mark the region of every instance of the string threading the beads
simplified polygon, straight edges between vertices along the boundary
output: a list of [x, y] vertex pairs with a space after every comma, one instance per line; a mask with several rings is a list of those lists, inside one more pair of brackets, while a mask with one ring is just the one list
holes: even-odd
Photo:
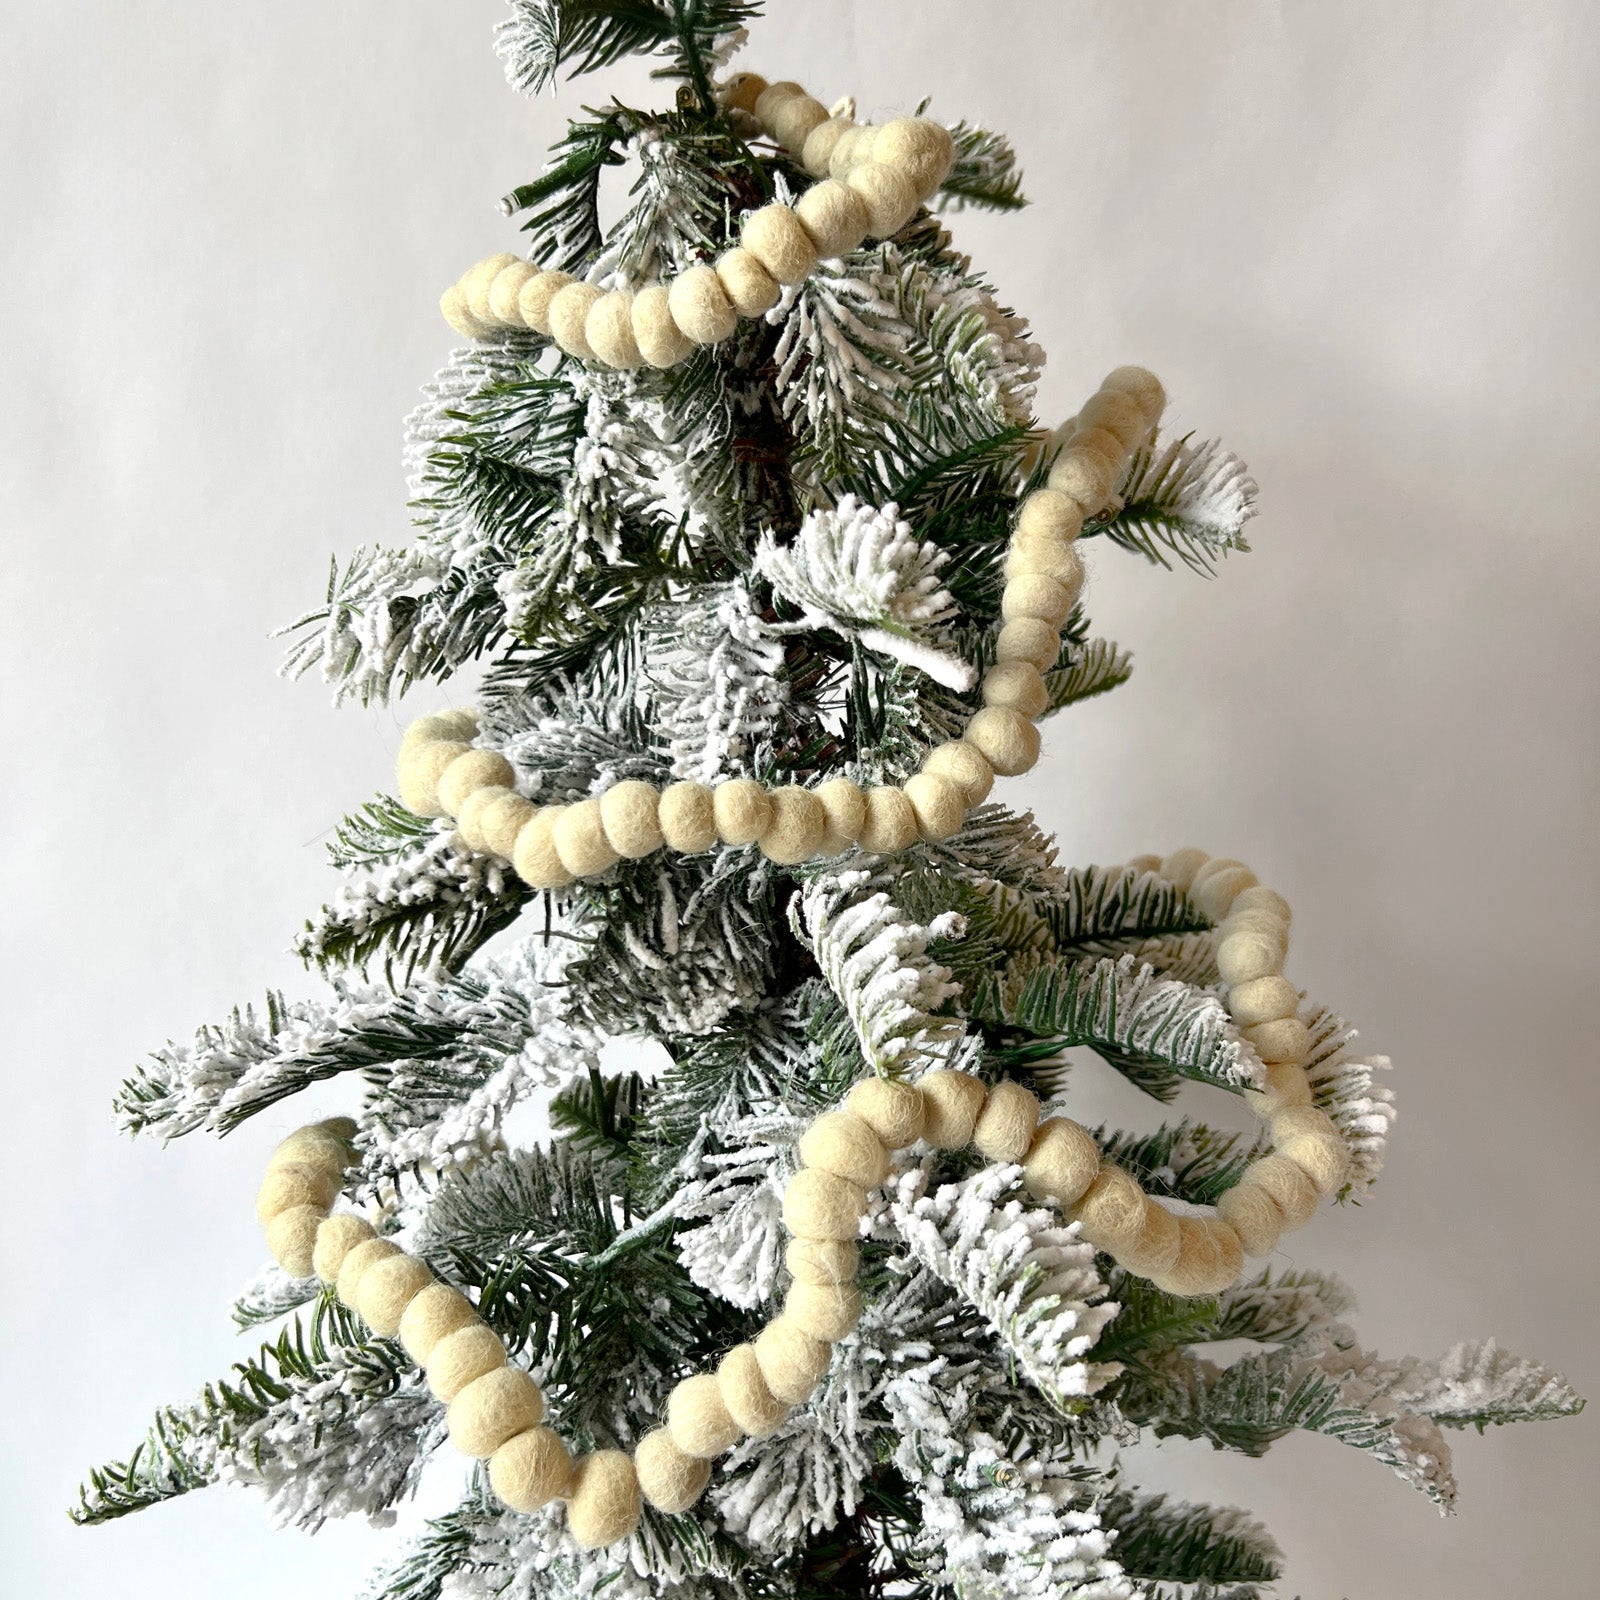
[[815, 181], [792, 205], [776, 200], [743, 218], [739, 245], [662, 283], [639, 289], [605, 289], [558, 270], [544, 270], [510, 253], [495, 254], [474, 265], [441, 296], [440, 309], [451, 327], [468, 339], [485, 340], [508, 328], [541, 334], [578, 359], [614, 369], [674, 367], [702, 346], [717, 344], [733, 334], [740, 320], [761, 317], [777, 303], [782, 289], [808, 278], [821, 260], [843, 257], [869, 239], [889, 239], [945, 182], [955, 153], [949, 130], [927, 117], [906, 117], [878, 126], [856, 124], [850, 111], [831, 114], [796, 83], [775, 83], [749, 73], [731, 78], [720, 95], [725, 108], [782, 147]]

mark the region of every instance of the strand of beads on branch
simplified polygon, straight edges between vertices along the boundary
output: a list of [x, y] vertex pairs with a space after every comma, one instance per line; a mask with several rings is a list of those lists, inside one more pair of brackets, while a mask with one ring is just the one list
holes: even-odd
[[816, 180], [791, 206], [778, 200], [744, 215], [739, 244], [665, 282], [638, 289], [605, 289], [557, 270], [545, 270], [506, 252], [472, 266], [441, 298], [441, 312], [456, 332], [478, 341], [507, 329], [529, 330], [552, 339], [566, 354], [610, 368], [674, 367], [700, 347], [730, 338], [740, 320], [761, 317], [777, 303], [782, 287], [802, 282], [823, 259], [841, 258], [869, 239], [886, 239], [899, 231], [944, 182], [953, 160], [952, 138], [942, 125], [924, 117], [901, 118], [879, 127], [857, 125], [847, 116], [834, 117], [796, 83], [768, 84], [756, 74], [740, 74], [724, 86], [723, 103], [732, 111], [748, 115]]
[[1081, 594], [1085, 570], [1075, 543], [1086, 518], [1107, 504], [1135, 449], [1152, 433], [1165, 401], [1159, 382], [1142, 368], [1124, 367], [1112, 373], [1079, 414], [1049, 473], [1048, 485], [1023, 498], [1007, 550], [996, 658], [982, 679], [983, 708], [971, 717], [960, 739], [935, 747], [904, 785], [862, 786], [838, 776], [810, 788], [794, 785], [769, 787], [742, 777], [712, 785], [680, 781], [660, 791], [645, 781], [626, 779], [597, 796], [570, 805], [536, 806], [517, 793], [514, 769], [500, 753], [471, 744], [478, 727], [472, 711], [441, 712], [416, 721], [404, 738], [396, 767], [400, 798], [417, 815], [452, 817], [468, 847], [508, 859], [522, 879], [536, 889], [558, 888], [663, 848], [683, 853], [754, 844], [780, 865], [839, 855], [854, 847], [882, 855], [951, 836], [990, 792], [995, 775], [1014, 776], [1030, 770], [1040, 755], [1040, 736], [1034, 720], [1049, 708], [1046, 676], [1061, 652], [1061, 629]]
[[398, 1338], [448, 1412], [448, 1437], [463, 1453], [488, 1460], [489, 1484], [508, 1508], [524, 1513], [561, 1499], [575, 1540], [591, 1548], [629, 1536], [639, 1521], [641, 1498], [667, 1514], [689, 1510], [709, 1484], [710, 1462], [747, 1436], [768, 1437], [813, 1391], [861, 1314], [858, 1241], [870, 1194], [888, 1178], [892, 1153], [921, 1141], [938, 1150], [972, 1147], [989, 1162], [1015, 1164], [1032, 1196], [1060, 1205], [1090, 1243], [1169, 1293], [1215, 1293], [1237, 1280], [1245, 1254], [1268, 1254], [1282, 1233], [1308, 1221], [1320, 1196], [1338, 1192], [1346, 1167], [1346, 1149], [1331, 1121], [1312, 1106], [1302, 1059], [1308, 1040], [1281, 972], [1288, 922], [1287, 905], [1239, 864], [1189, 849], [1159, 864], [1217, 924], [1219, 962], [1243, 976], [1229, 982], [1228, 1005], [1272, 1064], [1253, 1102], [1267, 1119], [1278, 1150], [1253, 1162], [1211, 1216], [1179, 1215], [1145, 1193], [1128, 1171], [1105, 1159], [1090, 1131], [1067, 1117], [1041, 1118], [1038, 1097], [1010, 1079], [991, 1086], [961, 1070], [936, 1069], [914, 1084], [873, 1077], [855, 1086], [843, 1107], [815, 1118], [798, 1142], [799, 1167], [785, 1186], [782, 1215], [791, 1239], [784, 1259], [791, 1279], [783, 1310], [754, 1340], [728, 1351], [714, 1371], [681, 1379], [668, 1396], [665, 1425], [645, 1434], [632, 1453], [605, 1449], [575, 1457], [544, 1421], [544, 1396], [468, 1299], [353, 1213], [330, 1214], [351, 1160], [354, 1124], [343, 1118], [312, 1125], [288, 1137], [272, 1156], [256, 1204], [272, 1253], [289, 1274], [318, 1277], [379, 1336]]

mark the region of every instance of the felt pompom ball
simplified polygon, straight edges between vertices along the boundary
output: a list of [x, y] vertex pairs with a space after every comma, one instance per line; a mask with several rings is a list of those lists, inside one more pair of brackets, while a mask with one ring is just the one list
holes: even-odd
[[811, 1168], [803, 1168], [790, 1177], [785, 1188], [782, 1212], [786, 1228], [793, 1234], [806, 1238], [852, 1240], [857, 1236], [860, 1220], [865, 1211], [866, 1195], [861, 1187], [831, 1173]]
[[1251, 1025], [1242, 1030], [1265, 1064], [1299, 1063], [1304, 1059], [1310, 1047], [1310, 1034], [1305, 1024], [1293, 1016]]
[[632, 310], [632, 323], [635, 340], [644, 361], [652, 367], [663, 370], [672, 368], [688, 358], [695, 347], [678, 325], [671, 310], [668, 289], [661, 285], [651, 285], [635, 293]]
[[668, 1399], [666, 1425], [674, 1443], [686, 1454], [703, 1459], [710, 1459], [725, 1452], [738, 1442], [742, 1430], [727, 1408], [716, 1375], [702, 1373], [680, 1381], [672, 1390]]
[[640, 1515], [640, 1487], [632, 1459], [624, 1451], [606, 1450], [583, 1455], [575, 1462], [567, 1493], [567, 1528], [576, 1542], [586, 1550], [607, 1546], [631, 1535], [638, 1526]]
[[1014, 776], [1030, 770], [1037, 762], [1040, 750], [1040, 734], [1033, 722], [1018, 712], [997, 706], [988, 706], [975, 714], [967, 726], [964, 737], [986, 757], [997, 774]]
[[467, 271], [460, 281], [467, 307], [472, 317], [481, 324], [492, 327], [497, 320], [490, 306], [489, 295], [492, 284], [501, 271], [519, 264], [519, 258], [509, 253], [498, 253], [480, 261]]
[[822, 1284], [841, 1284], [855, 1281], [859, 1268], [859, 1250], [854, 1241], [795, 1237], [790, 1240], [785, 1253], [785, 1264], [791, 1275], [798, 1281]]
[[325, 1209], [315, 1205], [303, 1204], [280, 1211], [266, 1223], [266, 1237], [269, 1250], [284, 1271], [294, 1278], [304, 1278], [312, 1275], [315, 1243], [318, 1230], [325, 1216]]
[[1245, 1090], [1244, 1099], [1263, 1118], [1270, 1118], [1281, 1110], [1312, 1105], [1312, 1093], [1307, 1075], [1299, 1062], [1268, 1063], [1261, 1090]]
[[535, 889], [563, 888], [576, 880], [562, 861], [554, 837], [554, 826], [566, 807], [542, 807], [526, 820], [516, 835], [511, 858], [514, 869], [523, 880]]
[[803, 1166], [829, 1172], [864, 1189], [875, 1188], [887, 1178], [890, 1167], [889, 1152], [870, 1126], [848, 1110], [823, 1114], [812, 1122], [799, 1141], [798, 1152]]
[[905, 1148], [922, 1137], [926, 1113], [923, 1094], [917, 1086], [888, 1078], [872, 1077], [859, 1082], [846, 1099], [847, 1110], [867, 1124], [890, 1150]]
[[798, 284], [815, 269], [819, 257], [811, 237], [793, 211], [787, 206], [775, 202], [747, 215], [741, 229], [742, 245], [779, 285]]
[[741, 318], [753, 319], [763, 315], [775, 305], [781, 296], [781, 288], [755, 256], [740, 246], [724, 251], [715, 264], [715, 271], [729, 302]]
[[1040, 574], [1020, 574], [1009, 578], [1002, 594], [1002, 617], [1007, 621], [1023, 618], [1034, 618], [1044, 621], [1059, 630], [1072, 609], [1074, 597], [1063, 584], [1050, 577]]
[[718, 343], [732, 335], [738, 324], [738, 316], [715, 270], [708, 265], [700, 264], [687, 268], [669, 285], [668, 302], [674, 319], [686, 338], [696, 345], [710, 345]]
[[808, 135], [801, 152], [801, 164], [812, 177], [821, 179], [829, 176], [831, 159], [840, 139], [855, 126], [849, 118], [835, 117], [819, 125]]
[[483, 789], [468, 797], [457, 819], [459, 832], [470, 848], [511, 861], [516, 841], [525, 825], [535, 816], [538, 808], [519, 794], [508, 790]]
[[950, 1150], [961, 1148], [971, 1142], [978, 1118], [987, 1097], [987, 1089], [982, 1080], [971, 1074], [951, 1069], [937, 1069], [921, 1078], [916, 1086], [923, 1100], [924, 1114], [921, 1136], [936, 1148]]
[[1319, 1206], [1319, 1195], [1314, 1182], [1301, 1167], [1278, 1151], [1257, 1159], [1247, 1168], [1236, 1187], [1254, 1186], [1269, 1195], [1282, 1215], [1284, 1231], [1291, 1231], [1307, 1225]]
[[410, 1357], [420, 1365], [425, 1364], [434, 1349], [443, 1338], [478, 1320], [476, 1309], [470, 1301], [456, 1289], [442, 1282], [434, 1282], [420, 1290], [407, 1305], [400, 1318], [397, 1332], [402, 1346]]
[[791, 1287], [785, 1301], [784, 1314], [793, 1324], [812, 1337], [826, 1343], [834, 1343], [844, 1338], [858, 1323], [862, 1308], [861, 1293], [852, 1285], [820, 1285], [797, 1281]]
[[402, 749], [420, 743], [445, 742], [469, 743], [476, 738], [478, 731], [477, 712], [471, 708], [457, 708], [429, 714], [417, 719], [408, 726], [402, 738]]
[[633, 326], [633, 292], [625, 290], [611, 290], [601, 295], [590, 307], [585, 324], [585, 337], [596, 358], [606, 366], [619, 370], [630, 370], [645, 363]]
[[603, 830], [608, 844], [624, 859], [637, 859], [649, 855], [661, 846], [664, 838], [659, 819], [660, 796], [651, 784], [637, 780], [622, 780], [598, 797]]
[[458, 817], [465, 799], [476, 790], [488, 787], [511, 789], [515, 784], [515, 773], [509, 763], [497, 751], [473, 748], [463, 753], [445, 767], [439, 778], [437, 789], [439, 802], [445, 814], [452, 817]]
[[767, 82], [760, 74], [752, 72], [742, 72], [733, 75], [724, 82], [720, 97], [722, 103], [730, 109], [743, 111], [753, 115], [759, 98], [769, 86]]
[[1098, 452], [1080, 448], [1075, 440], [1057, 459], [1048, 475], [1049, 486], [1066, 494], [1078, 503], [1086, 517], [1096, 514], [1106, 506], [1115, 487], [1116, 465]]
[[796, 215], [808, 233], [820, 258], [827, 259], [841, 257], [856, 249], [866, 236], [872, 218], [867, 204], [857, 192], [846, 183], [832, 178], [815, 185], [801, 196], [795, 207]]
[[1072, 1205], [1081, 1198], [1099, 1173], [1102, 1158], [1098, 1145], [1085, 1128], [1069, 1118], [1053, 1117], [1039, 1125], [1023, 1162], [1023, 1183], [1031, 1194], [1064, 1205]]
[[1209, 921], [1215, 923], [1224, 919], [1240, 893], [1257, 883], [1255, 874], [1242, 864], [1234, 864], [1217, 871], [1198, 874], [1191, 888], [1190, 897], [1203, 916]]
[[871, 149], [874, 161], [898, 168], [908, 176], [919, 199], [926, 199], [935, 194], [948, 175], [954, 160], [954, 143], [947, 129], [931, 119], [923, 117], [903, 117], [881, 126], [874, 136]]
[[1083, 429], [1102, 429], [1114, 435], [1123, 450], [1130, 452], [1141, 442], [1149, 430], [1149, 423], [1142, 406], [1130, 395], [1117, 390], [1102, 388], [1084, 405], [1078, 416], [1078, 426]]
[[772, 802], [766, 790], [756, 781], [748, 779], [735, 779], [719, 783], [712, 791], [714, 816], [719, 837], [726, 844], [739, 847], [752, 844], [762, 837], [772, 821]]
[[524, 326], [547, 337], [552, 334], [551, 307], [555, 295], [575, 281], [569, 273], [547, 269], [536, 274], [525, 282], [519, 292], [517, 306], [518, 317]]
[[716, 1379], [729, 1414], [744, 1434], [759, 1438], [769, 1437], [781, 1424], [789, 1411], [787, 1404], [773, 1395], [761, 1370], [758, 1356], [752, 1344], [742, 1344], [729, 1351], [717, 1368]]
[[773, 108], [768, 126], [773, 138], [788, 151], [797, 154], [802, 150], [809, 134], [829, 119], [827, 108], [807, 94], [788, 97]]
[[861, 788], [849, 778], [835, 778], [820, 784], [814, 792], [827, 816], [828, 831], [821, 848], [825, 854], [837, 854], [860, 837], [866, 820], [867, 803]]
[[1160, 876], [1169, 881], [1182, 892], [1187, 892], [1198, 870], [1209, 859], [1206, 852], [1195, 847], [1186, 847], [1170, 854], [1162, 859], [1159, 870]]
[[572, 282], [559, 289], [550, 300], [548, 314], [551, 337], [565, 353], [584, 360], [593, 359], [594, 353], [588, 342], [586, 332], [588, 313], [604, 292], [596, 285], [583, 282]]
[[655, 1509], [671, 1515], [688, 1511], [700, 1498], [709, 1482], [711, 1467], [710, 1461], [687, 1455], [674, 1443], [667, 1428], [658, 1428], [646, 1434], [639, 1442], [634, 1453], [634, 1461], [640, 1492]]
[[1283, 1229], [1283, 1216], [1269, 1194], [1259, 1186], [1240, 1184], [1226, 1191], [1217, 1201], [1217, 1215], [1233, 1228], [1245, 1254], [1259, 1257], [1271, 1254], [1276, 1248]]
[[313, 1270], [324, 1283], [332, 1284], [336, 1282], [345, 1257], [354, 1247], [375, 1237], [375, 1231], [365, 1219], [351, 1213], [339, 1213], [327, 1217], [318, 1228], [313, 1255]]
[[487, 1458], [511, 1437], [540, 1425], [544, 1414], [544, 1398], [534, 1379], [522, 1369], [504, 1364], [467, 1383], [449, 1403], [447, 1422], [450, 1440], [462, 1453], [475, 1458]]
[[874, 126], [862, 124], [847, 124], [835, 140], [829, 153], [827, 173], [835, 179], [847, 179], [854, 168], [871, 160], [871, 146], [877, 131]]
[[540, 271], [535, 265], [525, 260], [514, 258], [495, 275], [490, 285], [487, 298], [487, 308], [491, 322], [503, 327], [521, 327], [520, 302], [521, 289]]
[[436, 1343], [424, 1366], [430, 1390], [439, 1401], [449, 1403], [473, 1381], [506, 1365], [507, 1352], [501, 1339], [485, 1324], [474, 1321], [445, 1336]]
[[435, 741], [402, 747], [396, 767], [397, 785], [402, 804], [418, 816], [433, 817], [444, 814], [439, 799], [438, 786], [445, 770], [456, 758], [468, 753], [472, 747], [457, 741]]
[[432, 1272], [423, 1262], [407, 1254], [399, 1253], [378, 1262], [362, 1274], [357, 1290], [354, 1309], [371, 1330], [383, 1337], [393, 1337], [398, 1332], [402, 1316], [412, 1299], [434, 1281]]
[[961, 789], [966, 806], [973, 807], [982, 804], [992, 790], [994, 771], [980, 751], [963, 740], [952, 740], [934, 748], [923, 761], [922, 771], [951, 781]]
[[1305, 1172], [1321, 1197], [1333, 1196], [1342, 1186], [1348, 1173], [1349, 1152], [1338, 1130], [1326, 1113], [1311, 1104], [1279, 1110], [1270, 1118], [1275, 1150]]
[[934, 841], [946, 839], [958, 832], [964, 823], [967, 803], [964, 790], [951, 780], [924, 770], [914, 774], [904, 782], [903, 791], [913, 810], [919, 835], [923, 840]]
[[1136, 366], [1122, 366], [1109, 373], [1100, 385], [1101, 389], [1126, 394], [1138, 404], [1149, 426], [1153, 426], [1163, 411], [1166, 399], [1165, 392], [1159, 380], [1149, 370]]
[[1177, 1216], [1157, 1201], [1146, 1196], [1143, 1224], [1134, 1236], [1119, 1247], [1115, 1257], [1124, 1268], [1148, 1279], [1171, 1272], [1181, 1254], [1182, 1234]]
[[1082, 1196], [1067, 1211], [1068, 1219], [1079, 1221], [1084, 1237], [1098, 1248], [1112, 1252], [1132, 1244], [1138, 1237], [1145, 1222], [1145, 1195], [1136, 1180], [1122, 1168], [1110, 1163], [1103, 1163], [1098, 1173]]
[[669, 786], [662, 792], [657, 813], [657, 820], [665, 842], [672, 850], [682, 853], [698, 853], [709, 849], [718, 841], [713, 794], [709, 786], [695, 782], [679, 782]]
[[1084, 586], [1085, 570], [1083, 557], [1076, 545], [1048, 540], [1041, 537], [1018, 534], [1008, 547], [1003, 563], [1003, 572], [1008, 579], [1023, 576], [1037, 576], [1047, 578], [1059, 584], [1069, 597], [1069, 607], [1076, 604]]
[[1039, 1118], [1039, 1101], [1031, 1091], [1010, 1080], [1003, 1080], [990, 1089], [985, 1106], [977, 1121], [972, 1142], [981, 1154], [990, 1162], [1010, 1164], [1023, 1162], [1033, 1141]]
[[489, 1459], [489, 1481], [494, 1494], [511, 1510], [525, 1514], [536, 1510], [565, 1493], [572, 1479], [573, 1462], [569, 1451], [559, 1436], [547, 1428], [536, 1427], [510, 1437], [495, 1450]]
[[1235, 913], [1253, 911], [1260, 911], [1278, 918], [1287, 926], [1292, 923], [1292, 913], [1288, 902], [1274, 890], [1259, 884], [1243, 890], [1235, 900], [1231, 909]]
[[1280, 943], [1269, 935], [1251, 930], [1242, 930], [1231, 933], [1219, 942], [1216, 959], [1218, 971], [1224, 982], [1231, 985], [1279, 975], [1283, 967], [1284, 954]]
[[996, 659], [1001, 663], [1020, 661], [1033, 665], [1042, 673], [1052, 669], [1061, 653], [1060, 627], [1035, 617], [1016, 617], [1004, 621], [996, 639]]
[[861, 849], [873, 854], [894, 854], [909, 848], [918, 839], [918, 825], [914, 807], [902, 789], [890, 786], [878, 786], [864, 791], [865, 813], [858, 840]]
[[1077, 538], [1082, 529], [1083, 515], [1081, 506], [1070, 496], [1061, 491], [1046, 487], [1035, 491], [1023, 499], [1019, 506], [1016, 527], [1016, 536], [1021, 539], [1067, 546]]
[[280, 1213], [308, 1205], [326, 1213], [340, 1191], [340, 1174], [326, 1164], [303, 1161], [279, 1162], [269, 1166], [258, 1193], [256, 1205], [257, 1220], [264, 1226]]
[[781, 1316], [766, 1326], [753, 1342], [762, 1375], [774, 1397], [790, 1405], [802, 1404], [811, 1394], [831, 1363], [832, 1347], [808, 1335], [785, 1317]]
[[441, 295], [438, 306], [444, 319], [453, 330], [465, 338], [476, 341], [488, 338], [493, 330], [473, 316], [468, 305], [463, 283], [459, 281], [449, 286]]
[[783, 786], [770, 792], [770, 818], [760, 837], [760, 848], [767, 858], [780, 865], [793, 865], [808, 860], [818, 853], [828, 830], [828, 815], [821, 801], [808, 790], [795, 786]]
[[607, 870], [621, 858], [608, 839], [600, 800], [591, 798], [563, 808], [552, 825], [552, 837], [562, 865], [577, 878], [595, 876]]
[[1236, 985], [1230, 989], [1226, 997], [1227, 1008], [1237, 1024], [1244, 1028], [1295, 1016], [1299, 1006], [1299, 994], [1292, 982], [1280, 976], [1260, 979]]
[[1049, 702], [1049, 691], [1042, 672], [1032, 661], [1013, 660], [998, 663], [987, 670], [982, 681], [982, 693], [985, 706], [1013, 711], [1030, 720], [1042, 714]]
[[356, 1296], [361, 1287], [361, 1281], [379, 1262], [400, 1254], [400, 1246], [389, 1239], [365, 1239], [345, 1252], [344, 1260], [339, 1263], [339, 1276], [333, 1280], [333, 1288], [342, 1303], [354, 1311], [356, 1307]]
[[912, 179], [898, 168], [873, 160], [853, 167], [844, 181], [863, 203], [867, 214], [867, 236], [876, 239], [887, 239], [900, 231], [917, 211], [920, 198]]

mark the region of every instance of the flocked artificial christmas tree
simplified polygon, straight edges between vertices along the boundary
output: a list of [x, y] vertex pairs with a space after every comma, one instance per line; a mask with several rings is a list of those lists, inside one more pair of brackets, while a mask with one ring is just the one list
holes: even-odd
[[[298, 941], [329, 993], [240, 1012], [142, 1066], [117, 1101], [132, 1131], [224, 1133], [339, 1074], [362, 1080], [360, 1119], [314, 1121], [279, 1147], [257, 1199], [276, 1265], [236, 1302], [241, 1327], [284, 1326], [196, 1403], [167, 1408], [130, 1458], [91, 1474], [77, 1516], [99, 1522], [217, 1481], [256, 1485], [288, 1522], [389, 1513], [439, 1452], [478, 1459], [459, 1509], [429, 1524], [374, 1584], [379, 1596], [695, 1597], [1255, 1595], [1279, 1577], [1276, 1548], [1246, 1516], [1142, 1493], [1117, 1466], [1117, 1444], [1174, 1433], [1253, 1454], [1300, 1428], [1364, 1449], [1446, 1508], [1455, 1492], [1443, 1429], [1567, 1414], [1581, 1404], [1560, 1379], [1487, 1343], [1426, 1363], [1363, 1351], [1337, 1280], [1275, 1260], [1277, 1240], [1326, 1201], [1356, 1201], [1378, 1175], [1393, 1105], [1346, 1023], [1284, 978], [1290, 910], [1243, 866], [1189, 849], [1116, 867], [1065, 868], [1036, 824], [989, 790], [1037, 758], [1040, 720], [1126, 679], [1128, 656], [1091, 632], [1080, 599], [1085, 541], [1207, 569], [1242, 542], [1256, 487], [1231, 453], [1159, 431], [1160, 383], [1124, 368], [1054, 433], [1030, 409], [1042, 355], [930, 212], [1021, 204], [1012, 153], [997, 135], [912, 117], [875, 127], [728, 65], [754, 7], [727, 0], [516, 0], [500, 49], [519, 88], [649, 51], [677, 86], [672, 109], [588, 112], [507, 209], [527, 214], [528, 258], [492, 256], [445, 293], [443, 311], [464, 339], [407, 430], [418, 537], [410, 547], [357, 552], [295, 632], [291, 670], [322, 669], [341, 698], [378, 701], [483, 660], [475, 710], [423, 717], [399, 751], [398, 788], [345, 820], [332, 852], [347, 881]], [[1184, 1119], [1142, 1136], [1077, 1123], [1065, 1051], [1090, 1050], [1159, 1102], [1194, 1080], [1247, 1103], [1260, 1125], [1245, 1136]], [[637, 174], [626, 215], [605, 233], [596, 197], [613, 165]], [[551, 1141], [513, 1148], [507, 1113], [546, 1103]], [[660, 1065], [627, 1072], [601, 1050], [619, 1037], [656, 1042]]]

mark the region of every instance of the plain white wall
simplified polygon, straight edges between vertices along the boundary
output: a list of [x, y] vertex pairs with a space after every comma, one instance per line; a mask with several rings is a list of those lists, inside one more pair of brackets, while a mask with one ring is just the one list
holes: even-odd
[[[1024, 156], [1033, 210], [954, 224], [1052, 354], [1041, 412], [1064, 416], [1113, 363], [1140, 359], [1166, 377], [1178, 422], [1221, 433], [1250, 460], [1264, 488], [1256, 550], [1210, 584], [1103, 551], [1092, 578], [1097, 626], [1137, 650], [1134, 683], [1053, 726], [1044, 769], [1019, 786], [1077, 861], [1190, 842], [1249, 858], [1298, 908], [1294, 973], [1396, 1058], [1402, 1116], [1386, 1182], [1361, 1210], [1322, 1216], [1293, 1246], [1357, 1286], [1368, 1340], [1396, 1353], [1494, 1333], [1598, 1392], [1593, 1192], [1597, 766], [1596, 177], [1600, 23], [1591, 4], [1135, 3], [774, 2], [747, 61], [882, 113], [918, 101], [1009, 130]], [[249, 1202], [262, 1153], [296, 1109], [229, 1139], [159, 1148], [115, 1135], [107, 1100], [144, 1050], [276, 985], [309, 991], [286, 942], [331, 885], [320, 842], [331, 820], [387, 780], [402, 713], [327, 710], [318, 685], [279, 683], [267, 630], [317, 598], [330, 552], [406, 537], [398, 422], [449, 346], [434, 299], [468, 261], [516, 241], [493, 202], [537, 168], [567, 109], [608, 96], [662, 95], [633, 64], [533, 105], [508, 91], [488, 45], [494, 0], [284, 0], [271, 7], [90, 0], [14, 14], [0, 122], [4, 664], [5, 1228], [3, 1528], [8, 1592], [346, 1596], [393, 1536], [334, 1526], [315, 1539], [270, 1531], [255, 1498], [215, 1491], [101, 1530], [73, 1531], [63, 1513], [81, 1470], [132, 1445], [157, 1402], [183, 1399], [240, 1354], [225, 1306], [263, 1256]], [[1140, 1463], [1150, 1479], [1256, 1509], [1291, 1555], [1289, 1594], [1429, 1597], [1587, 1592], [1600, 1555], [1591, 1499], [1598, 1430], [1589, 1419], [1460, 1440], [1463, 1516], [1447, 1523], [1377, 1466], [1323, 1439], [1293, 1438], [1262, 1464], [1169, 1446]]]

